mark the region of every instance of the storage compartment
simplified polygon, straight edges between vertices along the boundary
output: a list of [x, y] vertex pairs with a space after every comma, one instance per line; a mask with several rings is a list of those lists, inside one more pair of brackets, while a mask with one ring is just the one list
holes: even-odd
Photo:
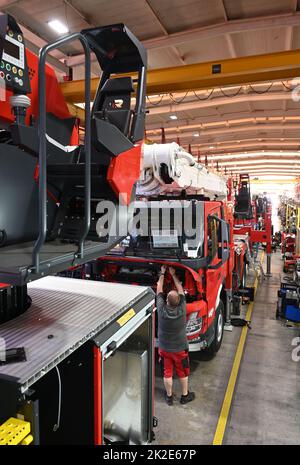
[[149, 380], [151, 365], [150, 355], [149, 351], [148, 326], [149, 322], [147, 320], [119, 348], [114, 354], [104, 361], [103, 368], [104, 387], [103, 388], [103, 416], [104, 440], [106, 444], [122, 443], [125, 444], [139, 444], [146, 443], [149, 435], [148, 430], [149, 409], [150, 407], [149, 397], [151, 394], [149, 390]]

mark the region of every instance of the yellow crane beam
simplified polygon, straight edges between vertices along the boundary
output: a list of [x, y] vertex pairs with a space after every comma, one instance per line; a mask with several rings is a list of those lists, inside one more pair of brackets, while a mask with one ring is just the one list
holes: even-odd
[[[201, 89], [258, 82], [263, 81], [270, 81], [296, 77], [300, 76], [300, 50], [288, 51], [231, 59], [166, 68], [158, 69], [150, 69], [147, 73], [147, 95], [178, 92]], [[61, 83], [61, 88], [67, 102], [72, 103], [84, 102], [84, 80], [76, 80], [78, 81], [65, 82]], [[98, 77], [91, 80], [91, 98], [93, 99], [95, 95], [99, 81]]]

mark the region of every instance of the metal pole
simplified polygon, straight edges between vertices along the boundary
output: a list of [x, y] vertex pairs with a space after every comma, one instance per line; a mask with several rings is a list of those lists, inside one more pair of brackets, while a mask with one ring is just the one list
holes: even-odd
[[[47, 233], [47, 170], [46, 147], [46, 81], [45, 68], [46, 58], [49, 52], [75, 40], [79, 40], [82, 44], [85, 52], [86, 60], [86, 68], [85, 77], [90, 76], [90, 51], [87, 39], [80, 33], [75, 33], [57, 40], [45, 46], [40, 50], [38, 74], [39, 106], [38, 133], [39, 131], [39, 203], [38, 207], [39, 229], [39, 234], [34, 246], [32, 254], [33, 260], [33, 265], [37, 274], [40, 270], [40, 252], [45, 242]], [[85, 208], [85, 229], [89, 225], [90, 219], [89, 205], [90, 201], [90, 141], [90, 107], [85, 108], [85, 116], [89, 119], [86, 121], [88, 134], [85, 136], [86, 141], [85, 145], [86, 157], [86, 172], [85, 179], [86, 183]], [[90, 79], [86, 82], [85, 95], [86, 101], [90, 94]], [[82, 241], [85, 239], [82, 236]]]
[[271, 271], [271, 253], [267, 253], [267, 271], [266, 276], [270, 276], [268, 277], [272, 276]]
[[224, 330], [227, 331], [232, 331], [231, 319], [232, 309], [232, 289], [227, 289], [226, 292], [226, 310]]

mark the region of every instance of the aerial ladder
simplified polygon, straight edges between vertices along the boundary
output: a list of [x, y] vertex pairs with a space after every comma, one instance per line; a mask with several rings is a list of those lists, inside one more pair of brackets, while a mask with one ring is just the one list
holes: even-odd
[[194, 195], [201, 196], [214, 200], [224, 200], [227, 196], [227, 191], [226, 178], [207, 170], [205, 166], [197, 162], [193, 156], [182, 148], [176, 142], [166, 144], [143, 144], [142, 167], [141, 174], [136, 193], [139, 196], [144, 196], [148, 197], [157, 195], [168, 194], [179, 196], [184, 192], [190, 196]]

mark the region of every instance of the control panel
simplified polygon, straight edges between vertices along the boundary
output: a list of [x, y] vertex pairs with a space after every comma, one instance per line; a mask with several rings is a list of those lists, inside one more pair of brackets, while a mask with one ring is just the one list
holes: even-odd
[[1, 42], [0, 47], [1, 56], [0, 65], [0, 78], [8, 88], [16, 93], [20, 93], [25, 94], [30, 92], [30, 86], [28, 70], [27, 66], [25, 49], [24, 38], [21, 30], [13, 18], [9, 15], [0, 15], [0, 30], [1, 34], [0, 39]]

